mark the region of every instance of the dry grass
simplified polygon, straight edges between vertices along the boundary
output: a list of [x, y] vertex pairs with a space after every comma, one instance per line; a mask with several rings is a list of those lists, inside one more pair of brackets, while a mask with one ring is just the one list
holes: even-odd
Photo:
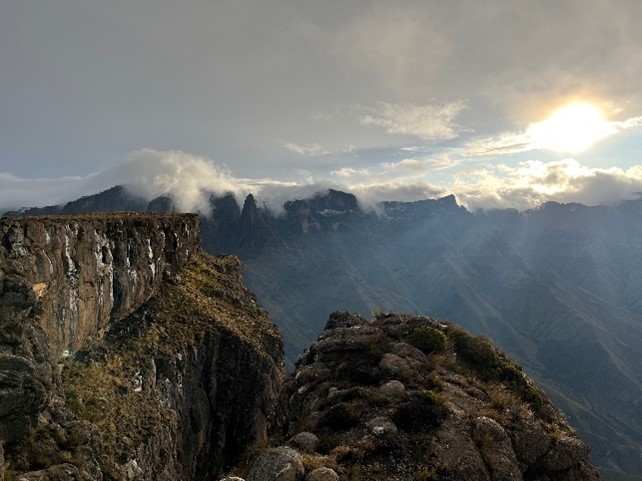
[[152, 362], [156, 359], [176, 356], [208, 332], [227, 330], [234, 333], [261, 355], [271, 357], [281, 344], [280, 332], [270, 323], [265, 312], [257, 308], [252, 295], [243, 286], [238, 259], [229, 257], [215, 258], [205, 254], [197, 254], [181, 273], [182, 282], [178, 284], [164, 283], [161, 292], [146, 306], [146, 315], [151, 316], [151, 324], [140, 333], [139, 337], [122, 339], [111, 346], [101, 346], [103, 350], [108, 347], [104, 360], [84, 363], [69, 361], [63, 370], [62, 377], [67, 407], [77, 416], [96, 425], [101, 434], [104, 448], [100, 462], [105, 471], [112, 473], [111, 478], [118, 479], [118, 465], [134, 457], [136, 448], [163, 432], [174, 432], [177, 428], [176, 412], [168, 407], [156, 392], [141, 384], [145, 374], [153, 370]]

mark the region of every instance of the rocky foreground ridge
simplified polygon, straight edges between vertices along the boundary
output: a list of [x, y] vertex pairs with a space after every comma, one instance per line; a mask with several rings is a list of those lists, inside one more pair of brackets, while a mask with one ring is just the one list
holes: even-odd
[[281, 398], [272, 448], [258, 450], [259, 454], [231, 474], [225, 481], [294, 480], [319, 481], [346, 480], [397, 481], [591, 481], [600, 478], [590, 460], [587, 446], [581, 441], [540, 389], [522, 373], [521, 368], [496, 349], [484, 337], [472, 336], [457, 326], [418, 316], [381, 314], [371, 323], [359, 316], [337, 311], [330, 316], [325, 330], [299, 361], [296, 371], [288, 380]]
[[300, 359], [296, 372], [285, 380], [281, 335], [243, 284], [239, 260], [233, 257], [212, 257], [201, 252], [198, 217], [189, 215], [113, 214], [0, 220], [0, 480], [42, 481], [67, 480], [219, 480], [222, 472], [247, 481], [400, 480], [463, 480], [590, 481], [598, 478], [587, 449], [539, 389], [515, 365], [482, 338], [472, 337], [456, 326], [417, 316], [378, 315], [373, 323], [346, 313], [333, 313], [318, 341]]

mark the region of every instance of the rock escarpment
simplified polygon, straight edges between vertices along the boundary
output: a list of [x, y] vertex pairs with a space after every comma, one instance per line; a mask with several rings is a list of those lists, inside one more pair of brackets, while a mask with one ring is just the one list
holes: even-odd
[[231, 257], [213, 258], [201, 252], [198, 217], [190, 215], [172, 216], [121, 214], [114, 215], [1, 220], [0, 270], [0, 433], [3, 441], [5, 480], [206, 480], [234, 462], [247, 444], [265, 439], [268, 415], [284, 375], [281, 336], [243, 285], [239, 260]]
[[594, 481], [599, 477], [590, 459], [588, 449], [544, 395], [522, 372], [520, 368], [492, 346], [485, 338], [472, 336], [457, 326], [418, 316], [379, 315], [372, 324], [357, 315], [339, 312], [331, 315], [325, 331], [300, 359], [295, 373], [288, 381], [281, 402], [280, 417], [274, 440], [274, 444], [288, 444], [261, 453], [243, 469], [234, 472], [251, 480], [290, 480], [449, 481]]
[[200, 248], [199, 220], [196, 215], [165, 216], [141, 214], [122, 214], [117, 217], [106, 215], [46, 217], [18, 219], [3, 218], [0, 223], [0, 312], [3, 320], [21, 324], [35, 307], [38, 311], [37, 318], [47, 336], [47, 343], [53, 355], [71, 355], [91, 336], [101, 336], [112, 318], [119, 318], [129, 313], [157, 292], [164, 276], [176, 274]]

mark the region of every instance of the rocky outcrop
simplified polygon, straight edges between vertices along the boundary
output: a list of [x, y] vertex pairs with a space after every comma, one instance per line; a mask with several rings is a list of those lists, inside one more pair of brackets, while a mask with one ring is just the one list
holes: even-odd
[[338, 311], [330, 317], [326, 329], [299, 361], [296, 371], [289, 380], [281, 402], [281, 418], [274, 438], [277, 444], [289, 438], [287, 451], [270, 450], [258, 456], [251, 469], [249, 479], [258, 471], [265, 473], [263, 481], [281, 480], [279, 473], [292, 472], [297, 456], [303, 457], [305, 472], [289, 479], [307, 480], [326, 479], [408, 480], [527, 481], [597, 481], [598, 474], [590, 459], [588, 449], [538, 387], [522, 373], [521, 368], [496, 349], [484, 338], [471, 336], [459, 327], [423, 317], [400, 315], [380, 315], [371, 323], [356, 315]]
[[2, 219], [0, 229], [0, 435], [4, 443], [5, 466], [10, 480], [178, 480], [209, 479], [227, 466], [234, 464], [247, 444], [266, 440], [268, 418], [284, 377], [281, 335], [243, 285], [240, 262], [232, 257], [213, 258], [201, 252], [197, 215], [116, 214], [52, 218]]

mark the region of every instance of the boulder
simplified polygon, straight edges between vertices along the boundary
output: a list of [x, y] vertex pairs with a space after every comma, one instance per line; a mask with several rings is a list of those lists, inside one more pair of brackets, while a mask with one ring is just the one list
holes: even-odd
[[315, 434], [305, 431], [304, 431], [297, 434], [290, 439], [287, 444], [296, 448], [302, 451], [315, 452], [316, 449], [319, 443], [319, 438]]
[[288, 447], [277, 447], [263, 452], [255, 461], [248, 476], [247, 481], [299, 481], [303, 479], [304, 469], [301, 458], [298, 452]]
[[332, 469], [325, 467], [321, 467], [323, 468], [318, 468], [312, 471], [306, 476], [305, 481], [338, 481], [339, 477], [336, 472]]

